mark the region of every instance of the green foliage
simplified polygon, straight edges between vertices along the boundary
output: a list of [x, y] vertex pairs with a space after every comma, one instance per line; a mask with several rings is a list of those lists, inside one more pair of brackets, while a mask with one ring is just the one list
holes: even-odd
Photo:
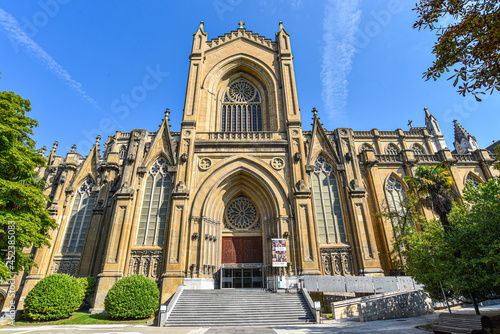
[[404, 252], [406, 259], [406, 272], [424, 285], [434, 299], [442, 300], [439, 284], [440, 280], [449, 296], [469, 301], [480, 301], [500, 295], [500, 179], [491, 179], [486, 184], [475, 187], [471, 184], [467, 185], [463, 197], [464, 203], [460, 206], [455, 204], [449, 215], [449, 220], [452, 227], [452, 231], [447, 234], [436, 220], [425, 224], [423, 232], [410, 234], [406, 236], [408, 247]]
[[123, 278], [116, 282], [106, 295], [105, 302], [105, 308], [110, 317], [120, 319], [133, 318], [137, 319], [151, 317], [159, 306], [159, 291], [155, 282], [147, 277], [140, 275], [136, 275]]
[[459, 92], [463, 97], [467, 93], [471, 93], [480, 101], [478, 94], [482, 94], [486, 91], [500, 90], [500, 28], [500, 2], [496, 0], [420, 0], [414, 9], [419, 17], [413, 28], [435, 30], [438, 38], [432, 52], [436, 57], [431, 67], [425, 72], [423, 77], [427, 80], [432, 79], [437, 80], [444, 72], [448, 72], [453, 68], [453, 73], [448, 80], [453, 79], [454, 88], [459, 84]]
[[406, 260], [403, 255], [404, 250], [408, 247], [406, 236], [414, 233], [424, 225], [426, 221], [424, 217], [419, 213], [418, 206], [418, 202], [413, 193], [406, 193], [402, 203], [401, 204], [401, 210], [391, 211], [388, 207], [384, 209], [384, 211], [376, 215], [377, 217], [390, 220], [393, 228], [393, 247], [391, 251], [391, 256], [394, 269], [403, 270]]
[[7, 279], [11, 276], [9, 272], [27, 271], [34, 264], [30, 253], [20, 252], [24, 248], [33, 247], [49, 246], [48, 231], [58, 225], [51, 219], [46, 208], [48, 197], [43, 194], [44, 181], [38, 178], [34, 168], [45, 165], [45, 160], [35, 148], [35, 143], [30, 136], [34, 134], [32, 129], [38, 125], [37, 121], [25, 115], [31, 110], [30, 102], [11, 92], [0, 92], [0, 279]]
[[82, 277], [77, 279], [82, 289], [83, 289], [85, 298], [87, 298], [91, 296], [94, 291], [95, 286], [96, 282], [94, 278], [90, 276], [86, 276], [88, 277]]
[[78, 309], [82, 302], [85, 294], [81, 283], [74, 277], [64, 274], [52, 274], [39, 281], [28, 294], [24, 302], [24, 316], [34, 320], [52, 320], [66, 318]]
[[409, 185], [411, 191], [415, 194], [418, 204], [431, 209], [438, 215], [446, 233], [450, 231], [450, 225], [447, 216], [452, 209], [453, 199], [458, 198], [458, 195], [453, 188], [454, 182], [448, 170], [442, 167], [443, 163], [442, 162], [434, 166], [425, 166], [427, 165], [417, 166], [414, 177], [409, 176], [404, 178]]

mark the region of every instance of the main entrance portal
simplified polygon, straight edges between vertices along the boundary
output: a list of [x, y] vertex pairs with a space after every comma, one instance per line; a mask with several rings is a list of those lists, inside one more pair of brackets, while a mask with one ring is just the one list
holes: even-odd
[[222, 242], [222, 256], [221, 279], [221, 288], [262, 288], [263, 284], [262, 261], [263, 263], [262, 248], [262, 237], [223, 237]]

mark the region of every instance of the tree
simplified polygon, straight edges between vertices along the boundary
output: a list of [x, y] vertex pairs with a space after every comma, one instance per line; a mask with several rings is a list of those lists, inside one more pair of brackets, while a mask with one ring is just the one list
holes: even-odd
[[393, 233], [392, 248], [390, 253], [393, 266], [396, 272], [403, 270], [405, 265], [406, 260], [404, 256], [404, 252], [408, 247], [406, 235], [407, 236], [414, 233], [422, 227], [426, 222], [425, 218], [419, 213], [417, 200], [412, 192], [406, 192], [400, 208], [392, 211], [388, 206], [384, 208], [383, 212], [376, 214], [377, 217], [390, 220], [393, 228]]
[[433, 167], [424, 165], [422, 166], [418, 166], [415, 172], [415, 177], [406, 177], [404, 178], [410, 187], [410, 191], [414, 192], [419, 204], [431, 209], [438, 215], [446, 233], [450, 231], [450, 225], [447, 216], [452, 209], [453, 199], [458, 197], [453, 187], [454, 183], [449, 171], [442, 167], [442, 162]]
[[[406, 259], [406, 271], [425, 287], [435, 299], [441, 300], [442, 296], [438, 285], [441, 281], [448, 295], [463, 301], [473, 303], [476, 313], [479, 314], [478, 302], [500, 296], [500, 179], [490, 179], [486, 184], [475, 187], [471, 184], [467, 185], [464, 191], [462, 206], [455, 203], [449, 215], [449, 220], [452, 227], [450, 234], [445, 232], [437, 221], [426, 223], [422, 232], [410, 234], [406, 236], [407, 247], [404, 252]], [[453, 256], [458, 253], [459, 257]]]
[[483, 94], [488, 91], [500, 90], [500, 28], [500, 3], [496, 0], [420, 0], [414, 9], [418, 15], [418, 19], [413, 27], [419, 29], [428, 29], [437, 33], [437, 39], [432, 52], [436, 57], [432, 65], [422, 76], [427, 80], [432, 79], [436, 80], [445, 72], [454, 71], [448, 80], [454, 79], [453, 84], [455, 88], [459, 84], [458, 92], [464, 96], [468, 93], [473, 94], [477, 100], [481, 101], [477, 94]]
[[30, 137], [33, 133], [33, 128], [39, 125], [36, 121], [25, 114], [31, 110], [30, 100], [26, 100], [12, 92], [0, 92], [0, 279], [9, 279], [12, 273], [28, 269], [34, 264], [31, 254], [20, 251], [31, 246], [38, 247], [45, 245], [50, 245], [48, 231], [57, 226], [54, 220], [50, 218], [49, 213], [46, 209], [48, 197], [43, 194], [43, 188], [46, 182], [38, 178], [34, 168], [45, 165], [45, 159], [35, 147], [35, 141]]

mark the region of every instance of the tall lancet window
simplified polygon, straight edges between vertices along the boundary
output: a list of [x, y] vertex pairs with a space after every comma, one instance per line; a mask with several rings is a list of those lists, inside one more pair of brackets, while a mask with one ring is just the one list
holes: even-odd
[[221, 131], [226, 132], [237, 132], [258, 131], [262, 131], [262, 113], [261, 98], [257, 89], [251, 84], [244, 80], [238, 80], [230, 85], [224, 95], [223, 100], [221, 114]]
[[388, 205], [388, 209], [392, 212], [396, 213], [397, 212], [401, 214], [404, 213], [403, 206], [402, 207], [404, 196], [404, 187], [394, 176], [390, 176], [387, 180], [386, 185], [386, 196]]
[[168, 167], [165, 159], [161, 158], [154, 162], [149, 171], [147, 176], [143, 199], [138, 231], [136, 242], [137, 245], [162, 245], [164, 238], [166, 222], [168, 215], [169, 198], [171, 189], [171, 177], [168, 171]]
[[325, 158], [319, 157], [315, 163], [314, 170], [312, 174], [313, 195], [315, 211], [318, 228], [320, 243], [347, 243], [346, 236], [337, 181], [333, 167]]
[[69, 222], [67, 226], [63, 243], [62, 250], [63, 253], [81, 253], [85, 239], [89, 223], [92, 210], [94, 205], [96, 193], [91, 191], [94, 185], [93, 180], [89, 178], [82, 183], [76, 192], [76, 194], [70, 216]]

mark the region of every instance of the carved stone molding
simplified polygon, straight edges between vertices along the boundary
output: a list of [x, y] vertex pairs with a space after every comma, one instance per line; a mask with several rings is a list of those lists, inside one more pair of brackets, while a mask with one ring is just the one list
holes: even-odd
[[331, 248], [321, 249], [321, 257], [325, 275], [340, 276], [353, 276], [352, 254], [351, 249], [346, 247], [347, 248]]
[[131, 251], [131, 255], [129, 265], [128, 275], [142, 275], [151, 278], [156, 281], [158, 281], [160, 277], [162, 258], [162, 250], [135, 250]]
[[80, 258], [78, 257], [76, 258], [64, 258], [54, 259], [52, 266], [50, 270], [51, 274], [54, 273], [58, 273], [67, 274], [73, 276], [75, 275], [78, 269]]

